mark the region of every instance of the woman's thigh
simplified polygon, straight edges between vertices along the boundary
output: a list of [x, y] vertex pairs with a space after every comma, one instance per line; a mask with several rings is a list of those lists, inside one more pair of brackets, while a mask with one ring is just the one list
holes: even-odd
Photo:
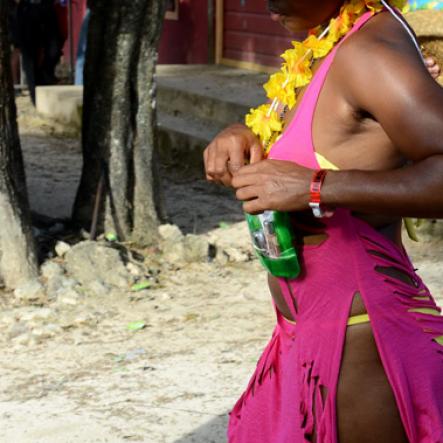
[[[365, 323], [348, 327], [339, 380], [337, 398], [338, 429], [339, 443], [408, 443], [404, 429], [392, 390], [381, 362], [372, 332], [371, 323]], [[359, 296], [355, 302], [362, 304]]]

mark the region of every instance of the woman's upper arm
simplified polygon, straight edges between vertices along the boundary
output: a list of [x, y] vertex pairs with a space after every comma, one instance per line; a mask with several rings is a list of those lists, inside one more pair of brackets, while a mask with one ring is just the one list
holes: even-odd
[[375, 35], [376, 28], [346, 47], [340, 59], [344, 66], [342, 70], [344, 76], [347, 70], [346, 82], [343, 82], [349, 101], [353, 107], [371, 114], [380, 124], [394, 144], [406, 158], [416, 161], [435, 155], [443, 154], [443, 89], [429, 74], [410, 38], [401, 28], [393, 38]]

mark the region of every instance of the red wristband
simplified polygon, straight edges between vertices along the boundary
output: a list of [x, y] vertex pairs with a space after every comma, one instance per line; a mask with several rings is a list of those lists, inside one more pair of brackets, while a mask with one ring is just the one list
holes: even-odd
[[315, 171], [311, 182], [310, 191], [310, 200], [309, 205], [312, 210], [315, 217], [318, 218], [330, 217], [333, 215], [333, 211], [327, 209], [321, 202], [321, 190], [325, 180], [328, 170], [321, 170]]

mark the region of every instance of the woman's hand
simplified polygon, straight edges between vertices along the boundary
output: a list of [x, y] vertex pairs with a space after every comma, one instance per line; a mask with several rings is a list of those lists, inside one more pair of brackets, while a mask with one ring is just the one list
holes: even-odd
[[438, 79], [441, 73], [441, 68], [434, 57], [426, 57], [425, 62], [426, 66], [431, 75], [434, 79]]
[[204, 161], [206, 174], [206, 178], [210, 181], [216, 182], [231, 187], [232, 175], [249, 162], [253, 164], [263, 159], [263, 148], [260, 141], [250, 129], [243, 125], [239, 124], [235, 124], [222, 131], [211, 143], [204, 151]]
[[244, 202], [243, 208], [245, 212], [253, 214], [261, 213], [266, 210], [285, 211], [299, 211], [309, 209], [310, 191], [310, 185], [313, 175], [313, 171], [309, 169], [288, 161], [270, 160], [264, 160], [253, 165], [247, 165], [240, 169], [234, 176], [232, 181], [232, 185], [236, 190], [236, 198]]

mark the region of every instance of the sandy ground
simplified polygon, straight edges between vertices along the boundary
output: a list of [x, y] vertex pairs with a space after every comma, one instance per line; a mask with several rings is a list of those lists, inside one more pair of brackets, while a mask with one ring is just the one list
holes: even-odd
[[[149, 297], [135, 302], [117, 295], [90, 299], [81, 307], [85, 313], [92, 312], [101, 319], [98, 324], [64, 332], [45, 343], [24, 346], [3, 336], [0, 340], [0, 443], [122, 442], [126, 441], [163, 442], [225, 442], [227, 413], [243, 389], [260, 353], [272, 331], [273, 315], [265, 284], [265, 277], [256, 261], [237, 265], [195, 264], [163, 276], [161, 287], [151, 291]], [[38, 119], [30, 120], [32, 113], [26, 96], [19, 99], [22, 144], [26, 166], [31, 208], [42, 214], [64, 218], [69, 216], [81, 168], [79, 140], [56, 135], [57, 128], [41, 127]], [[249, 240], [244, 223], [233, 224], [243, 218], [239, 205], [228, 192], [199, 180], [177, 178], [163, 182], [169, 218], [186, 232], [211, 233], [222, 222], [227, 225], [216, 230], [228, 243], [247, 245]], [[143, 320], [148, 327], [138, 332], [128, 332], [127, 323]], [[7, 314], [10, 308], [4, 300], [3, 313]]]

